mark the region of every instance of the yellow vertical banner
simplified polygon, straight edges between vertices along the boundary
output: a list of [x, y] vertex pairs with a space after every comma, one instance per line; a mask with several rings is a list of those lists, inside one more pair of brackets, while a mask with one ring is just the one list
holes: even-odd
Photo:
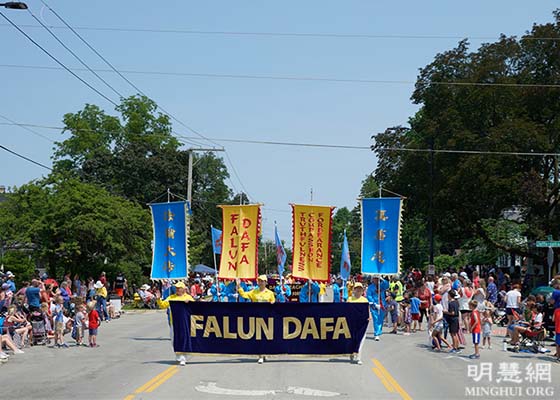
[[258, 270], [258, 239], [260, 231], [260, 205], [221, 205], [223, 218], [223, 229], [222, 250], [218, 278], [229, 279], [233, 279], [237, 278], [246, 279], [256, 279]]
[[321, 282], [325, 282], [329, 281], [331, 250], [332, 220], [332, 213], [335, 207], [325, 206], [299, 205], [292, 204], [293, 228], [293, 278], [310, 279]]

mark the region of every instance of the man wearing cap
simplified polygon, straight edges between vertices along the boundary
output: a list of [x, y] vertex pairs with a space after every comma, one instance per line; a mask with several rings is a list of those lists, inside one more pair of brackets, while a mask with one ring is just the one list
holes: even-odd
[[[266, 275], [260, 275], [257, 281], [258, 287], [248, 292], [243, 289], [240, 284], [241, 282], [239, 278], [236, 279], [238, 290], [239, 295], [243, 298], [247, 299], [253, 302], [260, 302], [275, 303], [275, 297], [273, 292], [267, 288], [268, 279]], [[258, 363], [261, 364], [265, 361], [265, 355], [259, 355]]]
[[372, 279], [371, 283], [368, 287], [366, 294], [368, 301], [371, 306], [371, 313], [373, 318], [374, 340], [379, 341], [379, 337], [382, 333], [383, 321], [384, 321], [386, 305], [385, 301], [386, 297], [385, 293], [389, 288], [389, 283], [385, 280], [375, 275]]
[[9, 270], [6, 274], [7, 281], [6, 279], [5, 283], [9, 285], [9, 288], [7, 288], [15, 294], [16, 292], [16, 286], [14, 281], [15, 275], [10, 271]]
[[[173, 344], [173, 323], [171, 311], [170, 306], [170, 301], [180, 301], [187, 302], [194, 301], [194, 298], [190, 295], [187, 292], [186, 286], [184, 282], [180, 281], [174, 285], [176, 292], [168, 297], [164, 300], [161, 299], [159, 293], [156, 293], [158, 306], [162, 309], [168, 309], [168, 321], [170, 325], [170, 331], [172, 346]], [[176, 352], [177, 360], [182, 367], [186, 364], [186, 358], [184, 353]]]
[[[347, 299], [347, 303], [368, 303], [368, 299], [363, 296], [364, 292], [363, 286], [361, 282], [357, 282], [354, 284], [352, 296]], [[360, 356], [361, 352], [365, 339], [365, 332], [364, 336], [361, 341], [358, 353], [353, 353], [350, 357], [350, 361], [359, 365], [362, 365], [361, 357]], [[372, 320], [371, 310], [370, 308], [369, 316], [369, 320]]]

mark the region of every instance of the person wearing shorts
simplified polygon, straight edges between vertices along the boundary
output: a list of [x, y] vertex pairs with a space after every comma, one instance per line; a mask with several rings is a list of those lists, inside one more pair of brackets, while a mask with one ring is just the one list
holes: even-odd
[[439, 293], [434, 296], [434, 303], [431, 320], [431, 325], [433, 329], [431, 336], [432, 336], [432, 342], [437, 350], [437, 351], [441, 351], [440, 341], [443, 342], [450, 348], [452, 347], [448, 341], [442, 336], [443, 328], [444, 330], [443, 317], [443, 308], [441, 304], [442, 297]]
[[472, 300], [468, 303], [471, 310], [470, 326], [474, 348], [474, 354], [470, 355], [469, 358], [476, 359], [480, 358], [479, 347], [480, 342], [481, 338], [481, 323], [480, 312], [477, 310], [478, 304], [477, 300]]
[[448, 325], [449, 332], [452, 338], [453, 347], [450, 351], [450, 353], [460, 353], [459, 344], [459, 304], [458, 300], [461, 296], [454, 290], [449, 291], [449, 298], [451, 299], [448, 304], [448, 311], [443, 311], [445, 319]]

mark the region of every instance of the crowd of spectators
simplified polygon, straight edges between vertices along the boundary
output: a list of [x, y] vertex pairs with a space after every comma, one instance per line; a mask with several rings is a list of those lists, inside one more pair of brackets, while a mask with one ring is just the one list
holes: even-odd
[[[49, 345], [53, 348], [69, 348], [67, 341], [71, 339], [73, 346], [99, 347], [96, 338], [101, 321], [109, 322], [120, 315], [114, 303], [122, 301], [127, 289], [126, 280], [122, 274], [118, 274], [111, 288], [103, 271], [97, 280], [90, 277], [84, 281], [77, 274], [72, 278], [68, 274], [60, 281], [50, 278], [47, 274], [37, 275], [29, 281], [22, 281], [20, 287], [16, 287], [16, 276], [10, 271], [0, 274], [0, 362], [6, 362], [10, 356], [24, 353], [26, 347], [37, 345]], [[115, 293], [113, 301], [108, 297], [111, 291]]]

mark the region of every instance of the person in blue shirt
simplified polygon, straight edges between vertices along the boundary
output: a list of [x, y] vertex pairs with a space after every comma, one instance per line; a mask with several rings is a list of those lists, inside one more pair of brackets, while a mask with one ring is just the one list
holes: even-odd
[[318, 296], [320, 289], [319, 283], [313, 282], [310, 278], [307, 283], [301, 288], [299, 299], [299, 303], [318, 303]]
[[370, 284], [367, 289], [366, 296], [370, 304], [371, 312], [373, 318], [374, 340], [378, 341], [380, 340], [379, 336], [382, 334], [382, 330], [386, 307], [386, 292], [389, 288], [389, 282], [375, 275], [372, 279]]
[[291, 294], [291, 290], [290, 286], [284, 283], [282, 285], [279, 281], [275, 288], [276, 302], [282, 303], [290, 301], [288, 299]]
[[14, 281], [15, 275], [10, 271], [9, 270], [6, 274], [7, 279], [4, 283], [8, 284], [10, 292], [11, 290], [15, 295], [16, 291], [16, 286]]
[[494, 283], [494, 279], [491, 275], [488, 279], [487, 293], [487, 297], [488, 301], [494, 305], [497, 303], [498, 297], [498, 290], [496, 284]]
[[225, 297], [227, 297], [227, 301], [230, 302], [234, 303], [238, 301], [237, 286], [235, 281], [231, 279], [231, 281], [225, 283], [224, 296]]
[[347, 287], [343, 282], [342, 277], [337, 277], [336, 282], [332, 285], [333, 293], [333, 302], [335, 303], [342, 302], [346, 302], [348, 298], [348, 294]]
[[225, 285], [218, 281], [214, 283], [213, 283], [210, 289], [210, 292], [212, 296], [212, 301], [215, 302], [221, 302], [225, 296]]
[[410, 310], [412, 322], [412, 330], [413, 334], [418, 328], [418, 326], [420, 318], [420, 306], [421, 302], [419, 298], [417, 296], [415, 292], [413, 296], [410, 300]]
[[40, 290], [41, 290], [39, 286], [43, 284], [38, 281], [39, 280], [33, 279], [30, 287], [28, 287], [25, 293], [27, 299], [27, 303], [30, 311], [39, 311], [41, 306], [40, 297]]

